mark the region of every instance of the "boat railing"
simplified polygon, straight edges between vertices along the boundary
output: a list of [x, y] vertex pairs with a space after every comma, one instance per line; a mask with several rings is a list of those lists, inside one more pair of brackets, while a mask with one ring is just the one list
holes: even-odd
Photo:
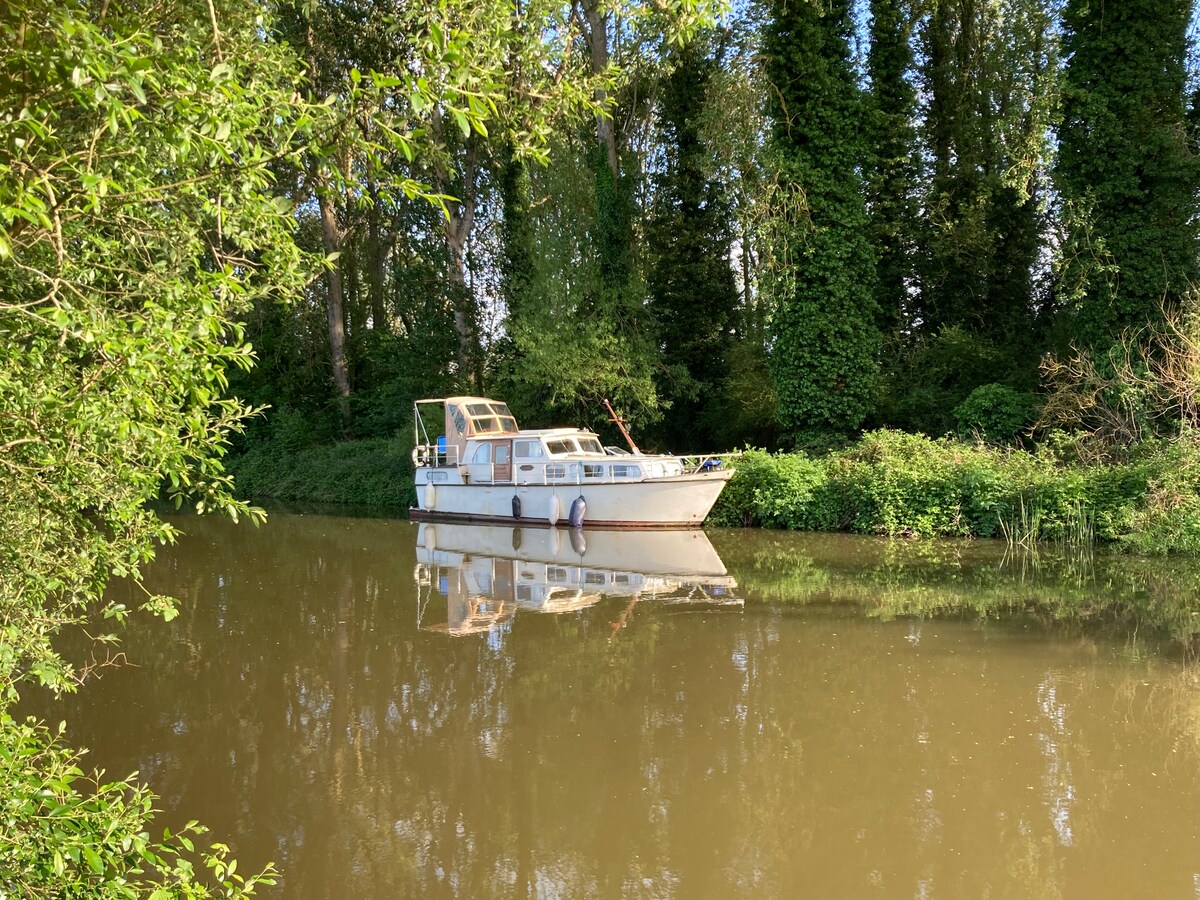
[[684, 468], [685, 472], [691, 474], [723, 468], [728, 468], [732, 461], [742, 456], [744, 451], [729, 451], [720, 453], [690, 454], [677, 457]]
[[[496, 463], [491, 464], [484, 470], [487, 474], [481, 477], [477, 473], [474, 477], [482, 484], [509, 484], [542, 486], [634, 483], [663, 475], [650, 470], [648, 466], [662, 466], [662, 461], [644, 457], [628, 456], [593, 462], [566, 459], [539, 464], [534, 472], [521, 472], [520, 476], [496, 480]], [[729, 465], [725, 461], [743, 455], [739, 451], [719, 454], [700, 454], [676, 458], [683, 468], [684, 474], [694, 474], [725, 468]], [[637, 469], [637, 475], [628, 474], [628, 469]], [[514, 461], [514, 469], [522, 465]]]
[[[466, 468], [474, 470], [473, 480], [483, 484], [578, 485], [635, 482], [662, 476], [653, 472], [649, 466], [662, 464], [646, 457], [627, 456], [592, 462], [566, 459], [539, 464], [535, 473], [521, 473], [522, 477], [496, 478], [497, 464], [474, 464]], [[418, 467], [441, 468], [452, 468], [460, 465], [459, 448], [455, 446], [420, 444], [413, 451], [414, 464]], [[695, 474], [729, 467], [729, 461], [742, 455], [740, 451], [715, 454], [697, 454], [675, 457], [686, 474]], [[629, 469], [637, 469], [637, 475], [629, 474]], [[515, 468], [521, 464], [515, 462], [508, 464]]]
[[413, 462], [416, 467], [431, 467], [435, 468], [454, 467], [459, 466], [459, 449], [458, 445], [434, 444], [418, 444], [413, 451]]

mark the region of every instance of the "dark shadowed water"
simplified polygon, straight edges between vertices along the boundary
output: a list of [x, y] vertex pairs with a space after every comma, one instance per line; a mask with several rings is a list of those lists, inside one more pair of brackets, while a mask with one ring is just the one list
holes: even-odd
[[67, 719], [69, 737], [112, 774], [137, 769], [161, 796], [165, 822], [197, 817], [233, 846], [245, 871], [274, 860], [285, 876], [267, 897], [1075, 898], [1200, 898], [1200, 685], [1190, 660], [1200, 621], [1200, 573], [1186, 566], [1088, 556], [1011, 554], [994, 544], [926, 544], [735, 531], [659, 535], [418, 526], [402, 521], [276, 514], [260, 529], [207, 519], [178, 519], [189, 537], [161, 554], [148, 575], [151, 588], [181, 597], [183, 613], [174, 623], [134, 622], [122, 646], [133, 666], [105, 667], [75, 697], [24, 704], [54, 722]]

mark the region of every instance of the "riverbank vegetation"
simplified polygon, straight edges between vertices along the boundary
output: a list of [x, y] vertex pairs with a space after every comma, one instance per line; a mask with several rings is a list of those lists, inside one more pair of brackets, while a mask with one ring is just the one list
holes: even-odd
[[[227, 453], [251, 492], [377, 503], [407, 490], [403, 438], [413, 398], [457, 392], [499, 395], [528, 427], [566, 422], [609, 430], [598, 401], [610, 397], [650, 448], [680, 452], [755, 446], [719, 514], [723, 520], [905, 534], [1008, 534], [1012, 540], [1109, 538], [1139, 549], [1197, 550], [1196, 452], [1198, 156], [1196, 95], [1187, 94], [1191, 2], [1055, 0], [763, 2], [729, 11], [702, 0], [449, 1], [424, 7], [367, 0], [302, 2], [26, 0], [0, 10], [0, 435], [0, 706], [7, 709], [28, 682], [71, 690], [84, 676], [53, 650], [62, 627], [175, 610], [170, 598], [146, 596], [138, 611], [103, 598], [111, 577], [131, 578], [173, 532], [146, 505], [157, 497], [249, 519], [255, 512], [232, 492]], [[127, 782], [83, 789], [74, 757], [47, 732], [0, 715], [6, 797], [0, 834], [0, 891], [20, 895], [239, 895], [257, 883], [184, 835], [146, 844], [148, 796]], [[45, 824], [61, 813], [81, 828], [75, 837]]]
[[[525, 427], [584, 424], [619, 442], [599, 401], [612, 398], [645, 448], [677, 453], [755, 447], [806, 455], [775, 467], [815, 466], [843, 491], [885, 442], [915, 434], [932, 479], [971, 463], [1009, 487], [938, 510], [882, 506], [877, 521], [863, 504], [796, 513], [794, 496], [770, 498], [759, 483], [760, 508], [729, 511], [737, 481], [718, 518], [792, 527], [838, 527], [900, 534], [1022, 534], [1052, 538], [1069, 528], [1140, 549], [1194, 550], [1188, 526], [1167, 527], [1175, 512], [1188, 522], [1187, 478], [1168, 463], [1191, 459], [1195, 417], [1198, 163], [1188, 37], [1191, 4], [1138, 1], [1109, 16], [1085, 1], [1003, 0], [981, 4], [873, 0], [869, 4], [760, 4], [694, 29], [697, 20], [637, 15], [622, 29], [608, 10], [582, 3], [568, 19], [587, 55], [561, 63], [608, 111], [559, 116], [538, 160], [510, 148], [512, 120], [488, 133], [441, 130], [434, 157], [384, 159], [383, 169], [416, 179], [449, 196], [444, 211], [353, 175], [318, 206], [298, 207], [301, 243], [338, 257], [293, 307], [257, 302], [243, 323], [260, 364], [232, 377], [234, 393], [269, 409], [233, 450], [244, 496], [396, 503], [399, 492], [371, 486], [369, 455], [391, 473], [415, 398], [461, 392], [503, 397]], [[340, 21], [336, 36], [295, 38], [322, 54], [324, 85], [378, 65], [392, 46], [362, 23]], [[518, 90], [529, 73], [505, 70], [502, 90]], [[317, 5], [316, 23], [337, 19], [337, 7]], [[1123, 478], [1119, 504], [1103, 492]], [[1080, 510], [1070, 526], [1062, 497]]]

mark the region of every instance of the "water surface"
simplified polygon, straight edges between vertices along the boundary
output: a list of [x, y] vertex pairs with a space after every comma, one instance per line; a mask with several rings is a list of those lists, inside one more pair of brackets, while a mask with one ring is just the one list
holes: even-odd
[[1197, 898], [1200, 894], [1200, 689], [1190, 661], [1198, 582], [1192, 569], [1091, 557], [1012, 556], [991, 543], [927, 544], [730, 531], [668, 537], [503, 529], [425, 528], [401, 521], [276, 514], [259, 530], [209, 519], [179, 519], [189, 537], [161, 554], [147, 578], [152, 588], [183, 599], [179, 620], [132, 624], [123, 646], [132, 666], [106, 667], [76, 697], [27, 703], [50, 720], [67, 719], [71, 738], [111, 773], [137, 769], [161, 796], [166, 822], [198, 817], [232, 845], [246, 870], [274, 860], [285, 876], [267, 898], [499, 897]]

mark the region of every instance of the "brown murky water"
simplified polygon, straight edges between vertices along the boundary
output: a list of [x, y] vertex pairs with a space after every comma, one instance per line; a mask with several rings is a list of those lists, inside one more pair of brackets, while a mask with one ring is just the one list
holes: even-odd
[[190, 535], [153, 565], [151, 586], [182, 597], [184, 614], [173, 623], [133, 624], [123, 646], [134, 666], [105, 669], [75, 697], [26, 703], [51, 720], [67, 719], [70, 737], [111, 773], [137, 769], [161, 795], [166, 821], [198, 817], [232, 845], [246, 870], [275, 860], [285, 878], [267, 897], [1059, 898], [1200, 898], [1200, 684], [1190, 662], [1200, 574], [1125, 560], [1017, 556], [989, 544], [926, 544], [743, 532], [649, 536], [447, 527], [420, 530], [409, 522], [278, 514], [259, 530], [206, 519], [179, 520]]

